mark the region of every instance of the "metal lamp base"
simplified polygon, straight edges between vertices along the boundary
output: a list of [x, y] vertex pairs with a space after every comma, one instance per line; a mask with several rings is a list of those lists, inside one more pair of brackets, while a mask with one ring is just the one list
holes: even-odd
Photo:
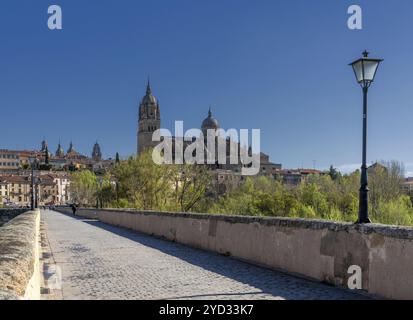
[[366, 219], [358, 219], [356, 223], [357, 224], [368, 224], [372, 223], [370, 219], [368, 218], [364, 218]]

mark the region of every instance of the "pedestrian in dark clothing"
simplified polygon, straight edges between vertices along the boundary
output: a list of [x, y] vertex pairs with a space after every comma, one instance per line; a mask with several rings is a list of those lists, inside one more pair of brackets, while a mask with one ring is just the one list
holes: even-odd
[[74, 217], [76, 215], [76, 211], [77, 209], [75, 204], [72, 204], [71, 206]]

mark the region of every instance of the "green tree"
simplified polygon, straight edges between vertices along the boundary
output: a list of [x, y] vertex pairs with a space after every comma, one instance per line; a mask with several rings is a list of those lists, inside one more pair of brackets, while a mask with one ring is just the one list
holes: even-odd
[[337, 180], [341, 177], [341, 173], [335, 168], [334, 168], [332, 164], [329, 169], [329, 172], [328, 173], [332, 180]]
[[[300, 202], [303, 206], [304, 212], [311, 212], [311, 217], [323, 217], [329, 212], [329, 207], [326, 194], [323, 192], [318, 184], [309, 182], [303, 182], [300, 186], [298, 190], [299, 198]], [[309, 217], [305, 213], [304, 217]]]
[[117, 200], [116, 185], [112, 183], [112, 178], [111, 176], [108, 172], [106, 175], [97, 177], [98, 184], [97, 197], [98, 206], [105, 208], [106, 207], [111, 207]]
[[71, 174], [71, 179], [70, 190], [73, 202], [85, 207], [93, 206], [96, 204], [98, 187], [98, 184], [96, 176], [93, 172], [87, 170], [85, 171], [75, 172]]
[[173, 173], [170, 166], [155, 164], [152, 159], [152, 151], [148, 150], [141, 154], [136, 158], [130, 158], [126, 161], [121, 162], [114, 170], [114, 175], [119, 183], [119, 193], [123, 196], [127, 198], [130, 203], [136, 208], [147, 210], [162, 210], [168, 206], [168, 201], [171, 197], [172, 190], [172, 185], [170, 177]]
[[174, 188], [174, 192], [173, 192], [176, 205], [181, 212], [187, 212], [192, 210], [201, 202], [212, 182], [212, 178], [206, 167], [201, 165], [191, 165], [187, 164], [185, 165], [174, 165], [170, 173], [173, 180]]

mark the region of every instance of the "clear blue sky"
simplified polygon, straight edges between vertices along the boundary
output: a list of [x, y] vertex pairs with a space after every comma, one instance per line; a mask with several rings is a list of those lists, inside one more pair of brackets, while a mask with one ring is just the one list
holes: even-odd
[[[385, 60], [370, 92], [368, 161], [398, 159], [409, 167], [413, 161], [412, 137], [413, 101], [413, 2], [409, 0], [388, 1], [384, 0], [353, 1], [307, 0], [211, 0], [207, 1], [179, 0], [75, 0], [65, 1], [1, 0], [0, 5], [0, 87], [1, 125], [0, 148], [25, 149], [37, 148], [45, 136], [53, 152], [60, 138], [66, 150], [71, 139], [78, 151], [89, 154], [95, 141], [100, 141], [105, 157], [113, 157], [117, 151], [123, 156], [135, 153], [136, 143], [137, 107], [145, 91], [146, 79], [150, 75], [154, 93], [160, 101], [163, 127], [172, 128], [174, 120], [183, 120], [186, 128], [199, 127], [210, 105], [223, 128], [261, 128], [262, 150], [285, 167], [312, 167], [315, 159], [318, 169], [333, 165], [343, 167], [359, 164], [361, 152], [361, 90], [356, 83], [348, 63], [359, 56], [364, 49]], [[350, 31], [347, 27], [347, 7], [355, 3], [362, 5], [364, 22], [363, 31]], [[52, 4], [60, 4], [63, 10], [63, 31], [50, 31], [47, 27], [47, 7]]]

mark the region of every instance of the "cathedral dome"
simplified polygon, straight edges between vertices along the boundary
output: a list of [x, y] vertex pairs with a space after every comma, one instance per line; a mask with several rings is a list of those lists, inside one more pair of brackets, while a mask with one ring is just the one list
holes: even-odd
[[74, 149], [73, 144], [71, 141], [70, 144], [68, 151], [67, 149], [67, 155], [70, 156], [74, 156], [79, 155], [77, 151]]
[[213, 117], [212, 118], [212, 113], [209, 109], [208, 116], [202, 123], [202, 124], [201, 128], [204, 133], [207, 132], [208, 129], [212, 129], [216, 130], [219, 129], [219, 124], [218, 120]]
[[142, 104], [148, 105], [149, 104], [157, 104], [156, 98], [150, 93], [151, 94], [146, 94], [142, 100]]
[[61, 145], [60, 140], [58, 146], [58, 147], [55, 154], [56, 157], [64, 157], [64, 151]]
[[151, 104], [157, 104], [156, 98], [152, 95], [152, 91], [149, 80], [148, 81], [146, 93], [142, 100], [142, 104], [146, 104], [144, 105]]
[[139, 110], [139, 120], [146, 119], [160, 120], [159, 104], [157, 100], [152, 93], [152, 91], [149, 80], [148, 79], [147, 91], [146, 89], [146, 94], [142, 99]]

